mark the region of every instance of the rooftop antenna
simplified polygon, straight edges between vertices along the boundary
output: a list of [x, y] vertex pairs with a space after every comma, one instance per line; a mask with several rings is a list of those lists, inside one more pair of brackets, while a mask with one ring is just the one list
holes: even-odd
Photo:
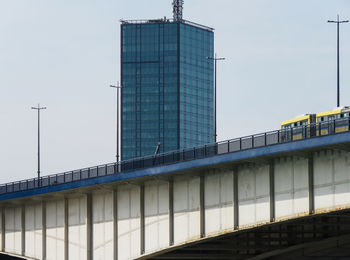
[[184, 0], [173, 0], [173, 17], [174, 21], [182, 21], [183, 8]]

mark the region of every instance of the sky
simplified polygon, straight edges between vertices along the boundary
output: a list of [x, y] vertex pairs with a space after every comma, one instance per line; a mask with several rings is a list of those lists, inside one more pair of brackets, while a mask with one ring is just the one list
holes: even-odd
[[[36, 177], [37, 167], [37, 113], [30, 108], [39, 104], [48, 108], [41, 112], [41, 175], [48, 175], [115, 161], [116, 145], [116, 92], [108, 85], [116, 84], [120, 77], [120, 20], [146, 19], [172, 17], [171, 0], [29, 0], [0, 0], [0, 183]], [[215, 52], [226, 60], [218, 63], [218, 101], [217, 113], [218, 141], [279, 129], [281, 121], [303, 114], [327, 111], [336, 107], [336, 25], [327, 23], [329, 19], [335, 19], [338, 13], [343, 20], [350, 19], [350, 0], [344, 0], [199, 0], [184, 0], [184, 19], [215, 28]], [[341, 105], [350, 105], [350, 23], [341, 25]]]

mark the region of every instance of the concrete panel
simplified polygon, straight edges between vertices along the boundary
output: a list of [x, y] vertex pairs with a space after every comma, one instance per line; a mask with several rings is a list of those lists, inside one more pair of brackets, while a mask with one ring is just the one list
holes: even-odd
[[315, 200], [315, 211], [333, 207], [335, 202], [334, 191], [335, 191], [334, 182], [335, 175], [334, 170], [334, 162], [333, 158], [334, 158], [332, 151], [322, 151], [315, 154], [314, 159], [314, 182], [315, 188], [314, 186]]
[[333, 171], [333, 156], [331, 151], [322, 151], [320, 152], [315, 154], [314, 159], [314, 184], [316, 187], [319, 186], [323, 186], [327, 184], [330, 185], [333, 183], [334, 172]]
[[239, 227], [253, 225], [257, 223], [268, 222], [270, 219], [270, 207], [269, 184], [269, 165], [261, 165], [257, 166], [251, 166], [243, 167], [238, 169], [238, 193], [239, 215]]
[[337, 183], [349, 183], [350, 181], [350, 154], [349, 152], [339, 151], [335, 151], [334, 158], [334, 169], [335, 173], [334, 180]]
[[68, 234], [69, 246], [69, 259], [87, 259], [87, 230], [86, 226], [87, 210], [87, 202], [86, 195], [78, 198], [70, 198], [68, 201], [68, 213], [69, 211], [68, 220], [68, 225], [69, 225], [68, 229], [69, 235]]
[[42, 257], [42, 210], [41, 203], [37, 203], [39, 204], [26, 205], [25, 210], [25, 256], [30, 257], [41, 259]]
[[117, 212], [118, 210], [118, 260], [132, 259], [140, 255], [140, 188], [137, 186], [131, 186], [125, 187], [126, 186], [118, 188], [117, 198], [118, 200], [117, 204], [118, 206]]
[[146, 182], [145, 185], [145, 252], [147, 253], [158, 250], [162, 248], [166, 248], [169, 244], [169, 213], [168, 215], [169, 207], [169, 192], [168, 183], [162, 182]]
[[231, 230], [234, 228], [233, 197], [233, 171], [222, 171], [218, 173], [208, 173], [205, 178], [205, 229], [207, 235], [218, 233], [225, 232], [225, 230]]
[[275, 207], [276, 219], [279, 219], [293, 216], [301, 214], [305, 214], [309, 211], [309, 207], [308, 176], [308, 160], [305, 158], [291, 157], [286, 158], [282, 158], [275, 161]]
[[200, 177], [192, 177], [188, 178], [182, 177], [178, 177], [174, 179], [174, 240], [175, 244], [181, 243], [189, 240], [198, 239], [200, 236], [200, 214], [199, 209], [200, 191], [199, 193], [200, 185]]
[[98, 260], [113, 259], [113, 196], [112, 192], [107, 192], [105, 193], [97, 193], [93, 194], [93, 249], [93, 259]]
[[342, 151], [322, 151], [315, 156], [315, 208], [317, 210], [321, 210], [344, 206], [350, 204], [350, 153]]
[[46, 204], [46, 247], [47, 245], [46, 251], [46, 255], [48, 260], [57, 260], [64, 259], [64, 200], [58, 200], [56, 201], [48, 201]]
[[6, 208], [5, 213], [5, 251], [11, 253], [17, 254], [20, 255], [21, 253], [21, 209], [22, 208], [19, 207], [15, 208]]

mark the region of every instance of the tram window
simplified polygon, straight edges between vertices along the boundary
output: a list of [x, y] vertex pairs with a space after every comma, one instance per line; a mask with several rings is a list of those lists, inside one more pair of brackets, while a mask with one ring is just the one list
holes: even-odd
[[344, 113], [344, 117], [349, 117], [349, 113]]
[[338, 114], [338, 119], [339, 117], [342, 118], [344, 117], [344, 114], [340, 114], [339, 116]]

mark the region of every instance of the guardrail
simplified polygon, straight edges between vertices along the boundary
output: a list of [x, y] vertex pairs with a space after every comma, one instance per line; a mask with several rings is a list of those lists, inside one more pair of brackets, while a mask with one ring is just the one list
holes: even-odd
[[35, 178], [14, 182], [4, 184], [0, 185], [0, 194], [10, 193], [34, 189], [56, 185], [114, 174], [120, 174], [126, 172], [158, 166], [172, 164], [185, 161], [206, 158], [221, 154], [236, 152], [244, 150], [290, 142], [306, 139], [313, 138], [345, 132], [348, 132], [350, 128], [350, 118], [341, 118], [336, 120], [292, 128], [272, 131], [219, 142], [202, 146], [176, 151], [160, 154], [155, 156], [151, 156], [113, 163], [75, 170], [63, 173], [44, 176], [39, 179]]

